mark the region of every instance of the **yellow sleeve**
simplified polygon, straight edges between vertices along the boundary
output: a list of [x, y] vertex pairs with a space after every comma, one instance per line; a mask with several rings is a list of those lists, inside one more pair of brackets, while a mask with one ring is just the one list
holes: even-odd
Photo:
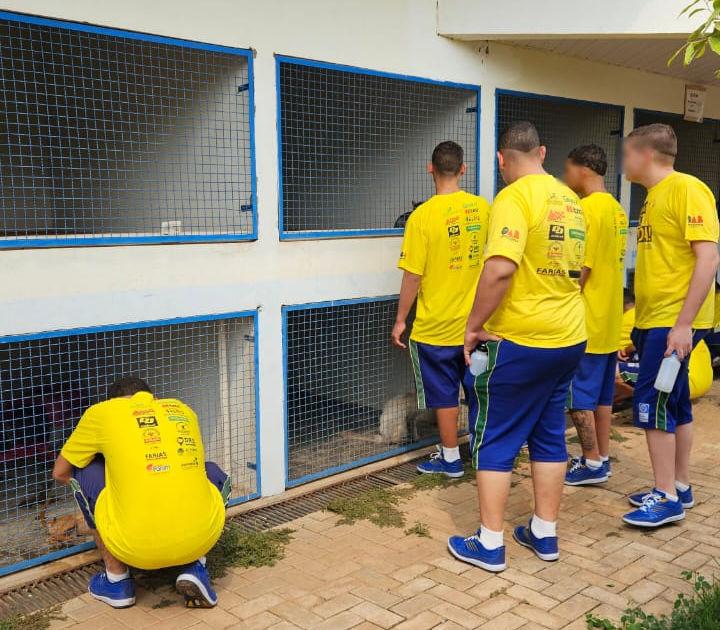
[[83, 468], [87, 466], [101, 450], [97, 434], [97, 425], [98, 417], [96, 412], [91, 406], [83, 415], [69, 438], [61, 450], [63, 457], [74, 466], [78, 468]]
[[416, 210], [409, 218], [406, 224], [398, 268], [420, 276], [424, 275], [428, 250], [428, 242], [423, 229], [421, 218]]
[[593, 270], [599, 245], [599, 237], [602, 232], [600, 228], [600, 218], [596, 212], [594, 212], [590, 204], [581, 202], [585, 221], [585, 256], [583, 266]]
[[488, 242], [485, 260], [497, 256], [505, 257], [519, 265], [522, 260], [527, 242], [529, 227], [527, 203], [517, 191], [513, 190], [495, 202], [490, 213], [490, 221], [488, 233]]
[[680, 224], [685, 226], [685, 240], [690, 241], [708, 241], [717, 242], [719, 229], [716, 205], [712, 194], [698, 181], [689, 181], [685, 187], [678, 191], [676, 207]]

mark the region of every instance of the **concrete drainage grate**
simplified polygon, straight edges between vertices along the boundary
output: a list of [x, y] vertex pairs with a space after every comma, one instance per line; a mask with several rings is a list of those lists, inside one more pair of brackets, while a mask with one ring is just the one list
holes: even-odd
[[[331, 486], [310, 492], [303, 495], [243, 513], [230, 519], [248, 529], [258, 531], [274, 528], [323, 509], [331, 501], [337, 498], [353, 496], [370, 489], [389, 487], [408, 482], [416, 476], [417, 459]], [[88, 579], [101, 568], [100, 562], [93, 562], [78, 568], [58, 573], [0, 593], [0, 619], [16, 613], [25, 614], [51, 606], [63, 603], [86, 592]]]

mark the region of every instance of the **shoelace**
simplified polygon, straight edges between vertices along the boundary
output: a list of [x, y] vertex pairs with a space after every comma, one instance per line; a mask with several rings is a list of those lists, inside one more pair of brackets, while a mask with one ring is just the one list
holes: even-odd
[[442, 459], [442, 452], [439, 450], [430, 455], [430, 460]]
[[585, 466], [584, 465], [584, 464], [580, 458], [573, 458], [573, 460], [571, 460], [571, 464], [572, 464], [569, 472], [572, 473], [576, 472]]
[[464, 539], [465, 544], [474, 551], [479, 551], [480, 541], [479, 536], [476, 534], [468, 537]]
[[656, 504], [663, 500], [663, 497], [656, 493], [652, 492], [643, 496], [643, 503], [640, 509], [646, 512], [650, 511], [654, 508]]

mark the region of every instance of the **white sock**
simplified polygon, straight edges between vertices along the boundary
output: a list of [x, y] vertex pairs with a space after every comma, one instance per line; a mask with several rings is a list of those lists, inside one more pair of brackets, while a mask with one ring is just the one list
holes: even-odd
[[204, 566], [206, 566], [206, 556], [202, 556], [198, 561]]
[[442, 450], [443, 458], [449, 463], [454, 462], [460, 459], [459, 447], [454, 447], [450, 448], [442, 446]]
[[601, 460], [592, 460], [586, 459], [585, 462], [586, 466], [591, 470], [597, 470], [601, 468], [603, 463]]
[[556, 535], [556, 528], [557, 522], [552, 522], [546, 521], [533, 514], [531, 522], [531, 529], [533, 534], [536, 538], [555, 537]]
[[481, 524], [480, 529], [479, 539], [484, 548], [488, 550], [494, 550], [502, 547], [504, 543], [503, 539], [504, 533], [503, 531], [494, 531], [487, 528]]
[[677, 495], [666, 493], [664, 493], [666, 498], [671, 501], [675, 502], [679, 501], [679, 497]]
[[601, 454], [600, 459], [602, 463], [609, 461], [609, 456], [602, 456]]
[[129, 571], [126, 569], [124, 573], [118, 574], [112, 573], [106, 569], [106, 574], [107, 578], [110, 583], [116, 583], [129, 578], [130, 576]]
[[685, 492], [690, 489], [690, 485], [688, 485], [676, 480], [675, 485], [678, 491]]

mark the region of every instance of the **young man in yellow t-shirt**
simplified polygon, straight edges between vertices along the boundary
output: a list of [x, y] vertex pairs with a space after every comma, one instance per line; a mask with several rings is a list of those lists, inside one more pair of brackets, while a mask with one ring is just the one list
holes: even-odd
[[428, 169], [434, 181], [437, 194], [414, 210], [407, 222], [398, 266], [403, 272], [397, 315], [392, 332], [392, 343], [400, 348], [406, 348], [403, 338], [410, 309], [417, 297], [416, 315], [408, 343], [415, 377], [419, 409], [436, 409], [441, 444], [438, 452], [416, 468], [421, 473], [442, 473], [449, 477], [462, 477], [464, 473], [458, 446], [458, 403], [465, 367], [463, 348], [465, 326], [480, 273], [487, 236], [489, 205], [484, 199], [460, 190], [460, 180], [465, 172], [463, 149], [456, 142], [446, 141], [435, 147]]
[[[706, 185], [694, 177], [674, 171], [674, 162], [677, 152], [677, 139], [672, 128], [662, 123], [634, 129], [624, 142], [624, 169], [628, 180], [646, 187], [648, 194], [639, 216], [637, 262], [635, 278], [636, 317], [632, 340], [639, 355], [639, 371], [633, 399], [634, 424], [645, 430], [654, 476], [654, 487], [650, 492], [631, 495], [628, 501], [639, 508], [622, 517], [627, 524], [644, 527], [656, 527], [686, 518], [684, 509], [694, 506], [689, 467], [693, 432], [688, 377], [688, 359], [694, 347], [713, 326], [714, 295], [713, 288], [718, 262], [718, 220], [715, 199]], [[661, 393], [653, 387], [663, 359], [674, 354], [682, 364], [671, 393]]]
[[592, 485], [606, 482], [610, 474], [609, 445], [616, 368], [623, 310], [624, 259], [628, 229], [627, 216], [617, 200], [606, 190], [604, 177], [607, 171], [607, 157], [604, 150], [595, 144], [575, 148], [566, 159], [564, 180], [580, 197], [586, 223], [586, 238], [585, 259], [581, 273], [580, 285], [585, 306], [588, 338], [586, 351], [571, 382], [568, 405], [580, 442], [583, 457], [573, 459], [565, 480], [565, 485]]
[[487, 252], [465, 336], [466, 363], [481, 341], [488, 344], [488, 370], [474, 378], [468, 373], [472, 463], [476, 469], [480, 515], [480, 530], [468, 538], [452, 537], [448, 542], [450, 552], [460, 560], [496, 573], [506, 568], [503, 538], [504, 512], [510, 488], [513, 463], [524, 442], [528, 444], [535, 495], [535, 510], [528, 526], [519, 526], [513, 531], [516, 542], [531, 549], [541, 560], [556, 561], [559, 556], [556, 528], [566, 469], [565, 404], [571, 379], [584, 353], [587, 339], [584, 311], [579, 285], [585, 245], [585, 222], [577, 195], [543, 169], [545, 151], [532, 124], [526, 121], [511, 125], [498, 138], [498, 166], [508, 186], [499, 193], [492, 207]]
[[187, 607], [209, 608], [217, 604], [217, 596], [211, 586], [204, 558], [220, 536], [225, 522], [225, 506], [230, 490], [230, 479], [215, 463], [205, 461], [202, 440], [196, 415], [188, 406], [175, 399], [155, 399], [147, 383], [135, 376], [121, 378], [109, 388], [108, 399], [87, 409], [64, 446], [53, 469], [53, 477], [59, 482], [69, 484], [102, 555], [106, 570], [90, 578], [89, 591], [93, 597], [118, 609], [135, 604], [135, 584], [128, 571], [129, 566], [148, 570], [178, 566], [177, 590], [185, 596]]

